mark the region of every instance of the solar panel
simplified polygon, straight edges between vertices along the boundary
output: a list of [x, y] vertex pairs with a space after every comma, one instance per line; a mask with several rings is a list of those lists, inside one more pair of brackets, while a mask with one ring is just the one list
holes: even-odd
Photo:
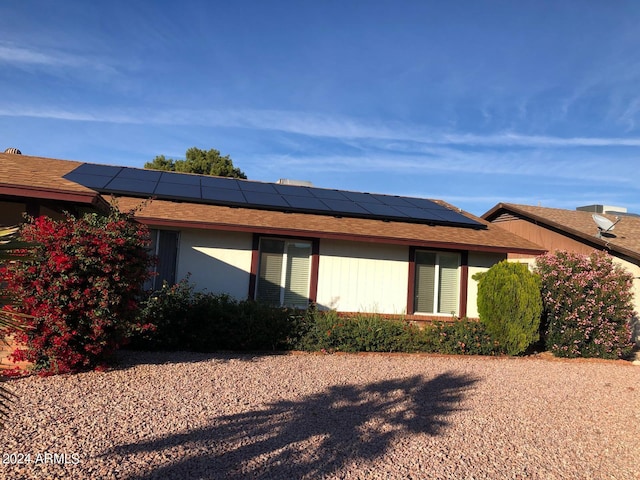
[[259, 192], [275, 194], [279, 193], [275, 189], [273, 185], [267, 183], [244, 181], [238, 181], [238, 185], [242, 191]]
[[341, 192], [346, 198], [354, 202], [359, 203], [376, 203], [380, 204], [381, 202], [372, 195], [367, 193], [355, 192], [345, 191]]
[[112, 177], [118, 174], [124, 167], [109, 166], [105, 165], [101, 165], [89, 164], [86, 163], [81, 165], [71, 172], [71, 173], [91, 175], [108, 176]]
[[416, 207], [407, 207], [399, 206], [395, 208], [404, 214], [411, 218], [417, 219], [425, 221], [429, 223], [435, 223], [442, 222], [444, 218], [437, 216], [434, 212]]
[[334, 190], [314, 188], [308, 188], [308, 191], [313, 194], [316, 198], [325, 199], [346, 200], [346, 198], [340, 191]]
[[375, 198], [378, 201], [386, 205], [395, 206], [412, 206], [412, 204], [403, 198], [398, 196], [385, 195], [375, 194], [371, 194], [371, 197]]
[[231, 205], [246, 204], [247, 202], [243, 194], [240, 190], [236, 190], [219, 188], [215, 188], [204, 186], [201, 189], [201, 196], [203, 200], [217, 201], [222, 203]]
[[275, 194], [251, 191], [244, 191], [243, 193], [247, 201], [247, 203], [253, 206], [261, 206], [265, 207], [269, 206], [274, 207], [289, 207], [289, 205], [280, 194]]
[[159, 182], [161, 183], [184, 184], [182, 185], [200, 186], [200, 179], [201, 177], [197, 175], [168, 172], [162, 172]]
[[202, 188], [206, 187], [227, 189], [238, 190], [239, 188], [238, 181], [232, 178], [218, 177], [206, 176], [202, 176], [200, 179]]
[[309, 191], [307, 187], [301, 186], [285, 185], [275, 184], [274, 187], [278, 193], [284, 196], [290, 195], [292, 196], [296, 196], [313, 197], [312, 193]]
[[340, 216], [446, 225], [486, 228], [484, 224], [471, 219], [460, 213], [428, 199], [336, 190], [302, 186], [274, 184], [219, 177], [100, 165], [82, 164], [64, 177], [100, 192], [186, 201], [218, 205], [241, 206], [260, 209], [301, 212]]
[[118, 178], [123, 178], [139, 180], [144, 181], [149, 181], [156, 182], [161, 178], [162, 172], [154, 170], [149, 170], [130, 168], [124, 167], [117, 175]]
[[302, 210], [325, 211], [329, 210], [328, 206], [319, 199], [312, 197], [308, 197], [288, 195], [284, 195], [283, 197], [285, 200], [292, 208]]
[[448, 222], [455, 223], [465, 223], [472, 224], [477, 223], [476, 221], [468, 218], [460, 213], [450, 210], [446, 209], [443, 211], [437, 211], [429, 210], [444, 220]]
[[64, 176], [64, 178], [72, 181], [84, 186], [88, 188], [97, 189], [102, 189], [111, 181], [113, 177], [109, 176], [91, 175], [87, 175], [79, 173], [75, 173], [75, 171]]
[[201, 201], [201, 193], [199, 185], [190, 185], [165, 182], [158, 182], [153, 194], [158, 197], [172, 197], [184, 199], [185, 198], [197, 201]]
[[437, 203], [432, 200], [412, 197], [405, 197], [406, 201], [412, 205], [419, 208], [434, 210], [438, 210], [451, 211], [443, 206]]
[[115, 177], [103, 188], [108, 191], [122, 193], [130, 193], [152, 195], [156, 187], [157, 182]]
[[365, 209], [352, 201], [346, 200], [323, 199], [323, 203], [327, 205], [331, 214], [336, 215], [349, 214], [370, 215], [370, 213]]
[[390, 218], [408, 218], [408, 215], [393, 207], [388, 205], [377, 204], [371, 203], [363, 203], [359, 205], [361, 206], [374, 215], [379, 216]]

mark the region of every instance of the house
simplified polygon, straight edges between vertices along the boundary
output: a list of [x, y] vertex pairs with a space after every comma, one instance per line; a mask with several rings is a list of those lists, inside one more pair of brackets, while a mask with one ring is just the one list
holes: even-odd
[[[504, 203], [500, 203], [484, 214], [482, 218], [527, 240], [542, 246], [547, 251], [565, 250], [583, 254], [588, 254], [594, 250], [606, 251], [613, 257], [614, 261], [621, 265], [633, 275], [633, 288], [635, 308], [636, 313], [640, 313], [640, 216], [627, 213], [626, 209], [618, 207], [609, 207], [602, 205], [590, 205], [571, 210]], [[534, 263], [534, 257], [530, 255], [514, 252], [508, 255], [509, 259]], [[636, 322], [636, 342], [640, 345], [640, 329]]]
[[389, 315], [401, 314], [414, 321], [477, 316], [475, 273], [513, 255], [532, 257], [545, 251], [539, 245], [442, 201], [317, 188], [306, 185], [288, 185], [104, 165], [0, 153], [0, 225], [20, 222], [22, 212], [58, 216], [64, 210], [80, 211], [106, 209], [111, 197], [116, 197], [118, 208], [125, 210], [136, 208], [135, 218], [151, 228], [154, 252], [160, 257], [156, 282], [175, 282], [188, 276], [198, 289], [304, 308], [311, 302], [341, 312], [372, 312]]

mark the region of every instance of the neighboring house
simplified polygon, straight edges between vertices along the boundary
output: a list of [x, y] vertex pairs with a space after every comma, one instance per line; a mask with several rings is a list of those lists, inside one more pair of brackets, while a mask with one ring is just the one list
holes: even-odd
[[[636, 314], [640, 313], [640, 216], [626, 213], [626, 209], [601, 205], [591, 205], [572, 210], [500, 203], [484, 214], [482, 218], [523, 238], [542, 246], [547, 251], [565, 250], [584, 254], [588, 254], [594, 250], [607, 251], [615, 261], [627, 269], [634, 276], [633, 287], [635, 308]], [[606, 218], [614, 226], [609, 232], [601, 231], [593, 217], [595, 215]], [[534, 256], [515, 252], [509, 254], [509, 259], [534, 263]], [[636, 325], [636, 341], [640, 343], [640, 330]]]
[[57, 215], [63, 210], [103, 209], [113, 194], [120, 210], [138, 209], [134, 216], [152, 229], [154, 252], [160, 257], [156, 287], [163, 279], [173, 283], [189, 275], [196, 288], [240, 298], [253, 298], [277, 304], [305, 307], [311, 302], [342, 312], [372, 312], [391, 315], [402, 314], [413, 320], [450, 319], [456, 316], [477, 317], [476, 283], [471, 276], [514, 254], [531, 257], [543, 253], [544, 249], [530, 241], [462, 211], [442, 201], [268, 183], [91, 164], [0, 153], [0, 224], [18, 222], [22, 212]]

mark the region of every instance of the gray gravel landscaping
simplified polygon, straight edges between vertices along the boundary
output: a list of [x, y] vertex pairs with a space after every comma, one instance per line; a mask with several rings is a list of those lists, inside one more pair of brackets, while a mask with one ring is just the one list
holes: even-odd
[[640, 479], [640, 367], [621, 361], [555, 360], [547, 357], [505, 358], [416, 355], [209, 355], [185, 353], [120, 353], [120, 367], [110, 371], [42, 378], [30, 377], [5, 383], [19, 397], [0, 437], [3, 453], [0, 477], [8, 479], [54, 478], [85, 479], [534, 479]]

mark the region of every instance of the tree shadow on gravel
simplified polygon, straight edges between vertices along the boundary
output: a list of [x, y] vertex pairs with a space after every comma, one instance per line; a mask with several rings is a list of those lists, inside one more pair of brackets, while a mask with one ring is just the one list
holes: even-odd
[[[438, 435], [449, 426], [448, 415], [461, 409], [466, 390], [473, 386], [479, 379], [451, 373], [443, 373], [431, 379], [418, 375], [407, 378], [383, 381], [363, 386], [355, 385], [333, 386], [324, 391], [296, 401], [280, 401], [258, 409], [232, 415], [216, 417], [208, 426], [146, 442], [121, 445], [105, 455], [123, 456], [123, 464], [140, 464], [147, 461], [147, 454], [160, 460], [161, 465], [146, 473], [127, 477], [132, 480], [169, 479], [285, 479], [318, 478], [336, 473], [350, 462], [369, 462], [384, 454], [397, 438], [412, 434]], [[145, 458], [128, 458], [140, 454]]]

